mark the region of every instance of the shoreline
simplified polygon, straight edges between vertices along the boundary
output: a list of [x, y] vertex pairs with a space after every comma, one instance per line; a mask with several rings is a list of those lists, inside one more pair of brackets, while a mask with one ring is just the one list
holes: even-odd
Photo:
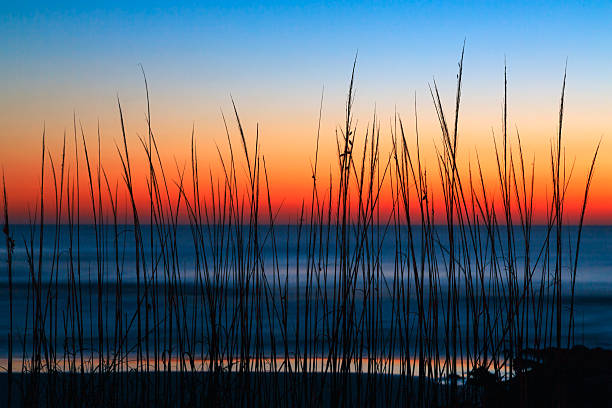
[[[552, 406], [610, 406], [612, 402], [612, 350], [575, 346], [570, 349], [525, 350], [522, 357], [514, 360], [516, 371], [512, 378], [504, 380], [485, 370], [474, 370], [461, 382], [450, 383], [412, 375], [406, 375], [359, 372], [333, 372], [233, 371], [149, 371], [77, 372], [13, 373], [11, 378], [10, 399], [1, 401], [9, 406], [236, 406], [262, 407], [267, 406], [422, 406], [442, 406], [459, 404], [466, 407], [487, 406], [506, 407], [527, 406], [531, 407]], [[9, 399], [9, 376], [7, 372], [0, 372], [0, 395]]]

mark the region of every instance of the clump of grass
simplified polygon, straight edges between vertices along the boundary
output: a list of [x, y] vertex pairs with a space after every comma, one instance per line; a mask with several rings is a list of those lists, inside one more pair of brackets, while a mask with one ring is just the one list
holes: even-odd
[[[565, 193], [569, 182], [563, 151], [564, 75], [556, 139], [551, 147], [552, 192], [545, 226], [534, 225], [535, 162], [526, 165], [518, 131], [515, 140], [507, 130], [507, 78], [505, 69], [501, 142], [494, 137], [497, 184], [485, 183], [480, 158], [468, 163], [458, 160], [463, 54], [460, 59], [454, 111], [448, 116], [435, 81], [430, 89], [442, 133], [434, 168], [426, 168], [420, 143], [416, 98], [414, 138], [396, 113], [389, 134], [391, 150], [385, 154], [380, 146], [385, 136], [376, 113], [367, 127], [358, 130], [353, 112], [356, 57], [351, 72], [343, 124], [337, 129], [337, 167], [325, 176], [319, 169], [319, 144], [323, 99], [322, 93], [314, 156], [310, 201], [303, 201], [295, 225], [281, 225], [270, 197], [272, 190], [257, 128], [254, 140], [245, 133], [236, 104], [232, 99], [236, 137], [224, 117], [228, 152], [217, 146], [222, 173], [203, 175], [193, 132], [189, 168], [172, 167], [162, 160], [153, 131], [146, 76], [147, 135], [138, 140], [147, 160], [148, 214], [139, 211], [131, 158], [135, 153], [118, 99], [122, 141], [116, 146], [123, 174], [114, 181], [104, 169], [99, 128], [97, 135], [97, 161], [88, 148], [86, 133], [74, 123], [74, 158], [67, 157], [65, 137], [57, 173], [53, 156], [42, 143], [40, 203], [25, 231], [24, 242], [29, 273], [22, 332], [13, 333], [13, 242], [5, 186], [3, 190], [10, 312], [8, 375], [11, 404], [14, 333], [22, 337], [22, 376], [21, 401], [52, 405], [64, 397], [66, 404], [123, 405], [128, 401], [141, 405], [205, 404], [268, 405], [454, 405], [477, 398], [460, 380], [487, 371], [496, 378], [511, 378], [517, 372], [513, 361], [526, 350], [574, 344], [574, 294], [582, 229], [598, 148], [590, 165], [573, 249], [564, 244], [569, 229], [564, 218]], [[82, 223], [79, 173], [85, 167], [92, 224]], [[49, 168], [53, 179], [53, 198], [45, 194], [44, 181]], [[569, 300], [562, 292], [569, 287], [562, 270], [570, 253]], [[45, 204], [54, 202], [53, 224], [46, 224]], [[385, 194], [393, 205], [387, 213], [380, 207]], [[85, 260], [86, 242], [96, 251]]]

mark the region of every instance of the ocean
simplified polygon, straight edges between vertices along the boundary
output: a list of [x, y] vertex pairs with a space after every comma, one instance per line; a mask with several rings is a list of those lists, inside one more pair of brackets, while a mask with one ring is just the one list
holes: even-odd
[[[111, 355], [118, 351], [133, 356], [139, 349], [159, 355], [184, 350], [205, 360], [214, 347], [225, 359], [242, 351], [278, 356], [288, 350], [292, 356], [308, 354], [313, 360], [330, 354], [335, 343], [328, 336], [352, 339], [359, 354], [399, 356], [407, 350], [416, 353], [419, 327], [426, 332], [428, 340], [450, 350], [449, 328], [455, 320], [460, 344], [482, 344], [488, 332], [500, 334], [507, 325], [516, 325], [526, 346], [553, 343], [555, 307], [556, 232], [544, 226], [533, 226], [526, 246], [524, 232], [519, 225], [511, 229], [513, 248], [508, 250], [508, 229], [500, 226], [494, 233], [478, 226], [467, 236], [454, 228], [454, 263], [451, 259], [449, 227], [439, 225], [426, 232], [419, 227], [373, 226], [365, 231], [351, 225], [344, 231], [335, 226], [304, 227], [283, 225], [257, 227], [207, 225], [197, 229], [192, 226], [141, 226], [137, 251], [133, 226], [76, 227], [44, 225], [41, 254], [39, 227], [20, 225], [10, 227], [15, 244], [12, 262], [12, 313], [6, 247], [0, 248], [0, 357], [3, 367], [8, 357], [11, 314], [13, 358], [31, 357], [35, 322], [44, 329], [44, 344], [59, 359], [75, 354], [77, 349]], [[566, 336], [570, 312], [573, 316], [572, 344], [612, 348], [612, 226], [583, 226], [571, 309], [572, 285], [577, 227], [567, 226], [562, 229], [560, 262], [562, 331]], [[530, 285], [525, 287], [525, 276], [531, 276]]]

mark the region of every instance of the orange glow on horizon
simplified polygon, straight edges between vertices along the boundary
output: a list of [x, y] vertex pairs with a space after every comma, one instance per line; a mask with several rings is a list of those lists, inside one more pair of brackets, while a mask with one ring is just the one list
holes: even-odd
[[[262, 137], [261, 145], [272, 145], [267, 149], [260, 147], [267, 172], [271, 205], [278, 223], [296, 223], [303, 203], [305, 215], [309, 215], [313, 184], [311, 171], [314, 159], [314, 143], [308, 151], [297, 151], [290, 146], [285, 150], [268, 142]], [[14, 156], [2, 157], [6, 181], [10, 220], [14, 223], [23, 223], [36, 214], [40, 207], [41, 145], [35, 150], [16, 152]], [[106, 221], [110, 222], [109, 186], [113, 195], [117, 194], [120, 219], [131, 221], [131, 211], [119, 155], [115, 146], [105, 140], [101, 150], [102, 172], [100, 178]], [[612, 162], [604, 159], [612, 154], [601, 148], [589, 196], [585, 220], [587, 224], [612, 224], [609, 206], [612, 194], [606, 186], [612, 173]], [[180, 176], [182, 172], [185, 194], [191, 201], [193, 190], [189, 138], [183, 138], [186, 154], [179, 155], [173, 151], [167, 141], [158, 144], [171, 201], [176, 205]], [[215, 143], [203, 143], [197, 137], [198, 171], [201, 201], [211, 204], [211, 179], [216, 189], [224, 186], [224, 173]], [[128, 142], [135, 199], [142, 222], [149, 219], [150, 198], [148, 189], [149, 167], [144, 150], [135, 137], [129, 137]], [[583, 154], [576, 158], [565, 200], [565, 220], [569, 223], [578, 223], [584, 197], [584, 188], [591, 158]], [[329, 140], [321, 143], [317, 166], [317, 189], [320, 201], [327, 206], [329, 202], [329, 185], [331, 177], [333, 199], [335, 204], [337, 191], [338, 165], [334, 146], [332, 151]], [[59, 189], [61, 166], [61, 144], [48, 137], [45, 161], [45, 221], [54, 221], [55, 202], [54, 173]], [[550, 188], [550, 162], [540, 157], [547, 157], [541, 152], [535, 168], [534, 185], [534, 222], [545, 223], [552, 192]], [[437, 223], [445, 223], [445, 212], [439, 182], [439, 171], [433, 153], [422, 146], [422, 158], [426, 165], [430, 184], [429, 188]], [[500, 189], [494, 152], [483, 149], [478, 152], [489, 201], [500, 203]], [[79, 179], [81, 221], [93, 222], [88, 175], [82, 141], [79, 136]], [[73, 138], [67, 140], [64, 173], [64, 210], [66, 206], [66, 188], [70, 188], [70, 195], [76, 194], [76, 172], [74, 142]], [[389, 183], [397, 181], [389, 172], [395, 172], [392, 161], [384, 179], [379, 198], [380, 222], [386, 223], [394, 206]], [[248, 191], [248, 171], [239, 137], [232, 135], [232, 144], [239, 187], [240, 191]], [[480, 191], [475, 155], [458, 162], [465, 190], [469, 189], [469, 169], [471, 168], [475, 191]], [[86, 136], [87, 145], [96, 200], [98, 185], [98, 160], [97, 141], [90, 136]], [[269, 221], [268, 201], [263, 159], [260, 163], [260, 219], [263, 224]], [[381, 176], [389, 158], [391, 144], [381, 142], [379, 169]], [[217, 143], [225, 166], [229, 166], [230, 158], [227, 139]], [[419, 214], [412, 177], [410, 176], [411, 214], [418, 219]], [[180, 211], [180, 222], [188, 222], [187, 210], [183, 204]], [[158, 182], [163, 184], [159, 163], [154, 163]], [[356, 150], [354, 159], [356, 166], [361, 167], [361, 152]], [[525, 162], [527, 182], [531, 176], [531, 162]], [[354, 192], [357, 187], [354, 175], [351, 175], [351, 188]], [[567, 159], [566, 167], [568, 177], [572, 163]], [[254, 146], [248, 146], [251, 161], [254, 153]], [[104, 173], [108, 176], [109, 187], [105, 184]], [[515, 207], [513, 213], [516, 220], [519, 215]], [[162, 196], [167, 206], [165, 187]], [[498, 222], [506, 222], [500, 214]], [[120, 153], [124, 154], [123, 147], [119, 145]], [[181, 151], [180, 145], [173, 150]], [[356, 206], [351, 213], [358, 212]]]

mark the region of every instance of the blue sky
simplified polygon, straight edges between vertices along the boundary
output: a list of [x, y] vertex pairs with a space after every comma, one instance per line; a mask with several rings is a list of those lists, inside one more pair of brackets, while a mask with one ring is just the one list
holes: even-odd
[[[520, 128], [535, 151], [544, 152], [554, 130], [564, 66], [568, 64], [567, 130], [574, 135], [574, 152], [587, 154], [599, 138], [611, 132], [612, 90], [612, 2], [276, 2], [253, 5], [249, 2], [174, 2], [170, 8], [161, 2], [26, 2], [0, 4], [0, 140], [0, 162], [22, 163], [27, 159], [21, 154], [37, 147], [44, 122], [50, 137], [58, 139], [72, 124], [73, 111], [92, 132], [99, 120], [104, 134], [114, 138], [118, 131], [116, 96], [121, 97], [131, 129], [143, 132], [144, 94], [139, 64], [143, 65], [149, 79], [154, 124], [168, 149], [185, 144], [193, 125], [210, 140], [224, 136], [220, 110], [230, 111], [230, 94], [236, 99], [247, 126], [252, 129], [258, 123], [271, 150], [287, 135], [286, 130], [291, 124], [293, 143], [282, 155], [296, 159], [311, 147], [321, 92], [325, 86], [323, 130], [330, 135], [341, 118], [350, 69], [357, 51], [357, 114], [365, 124], [375, 108], [386, 125], [395, 110], [408, 117], [412, 114], [415, 95], [419, 103], [422, 127], [433, 132], [437, 126], [428, 88], [436, 80], [447, 103], [452, 104], [460, 49], [466, 41], [462, 122], [468, 144], [477, 146], [490, 142], [491, 133], [500, 123], [504, 60], [508, 65], [511, 126]], [[604, 145], [602, 155], [612, 158], [612, 149]], [[309, 159], [302, 158], [305, 170]]]

